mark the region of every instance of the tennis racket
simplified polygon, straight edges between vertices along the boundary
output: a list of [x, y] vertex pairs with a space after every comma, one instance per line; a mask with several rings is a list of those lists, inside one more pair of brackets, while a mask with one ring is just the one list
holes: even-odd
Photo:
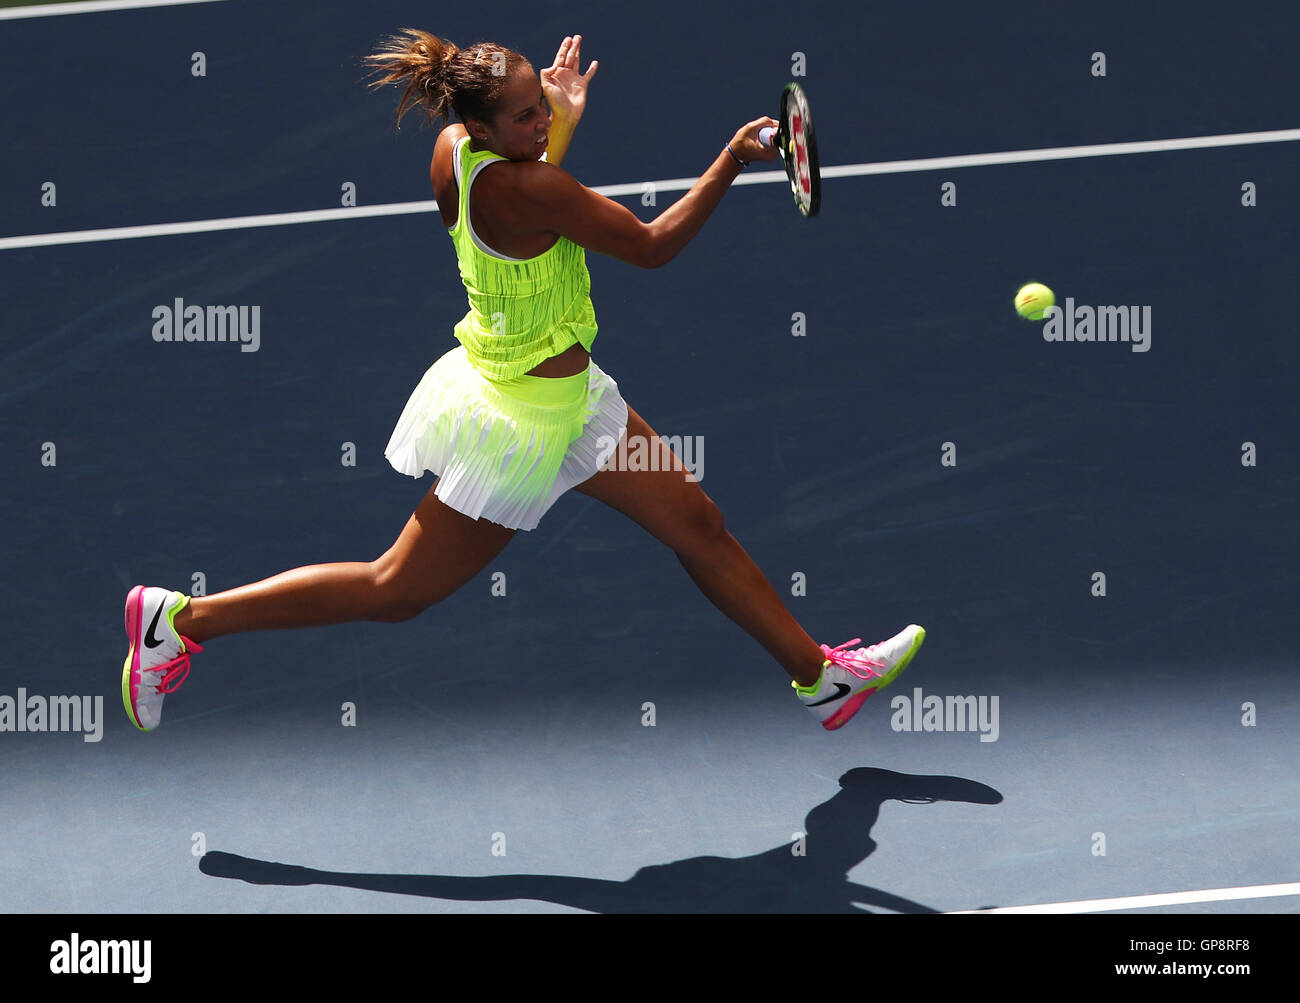
[[820, 207], [820, 169], [815, 134], [808, 99], [801, 86], [793, 82], [786, 85], [782, 94], [777, 128], [765, 127], [760, 130], [759, 139], [766, 146], [775, 148], [782, 159], [791, 188], [796, 208], [806, 217], [816, 216]]

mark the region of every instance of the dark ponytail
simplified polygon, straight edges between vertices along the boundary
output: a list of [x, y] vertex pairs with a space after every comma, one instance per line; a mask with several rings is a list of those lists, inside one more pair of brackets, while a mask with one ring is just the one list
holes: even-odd
[[486, 122], [493, 119], [507, 80], [520, 67], [532, 68], [522, 55], [500, 45], [484, 42], [462, 49], [427, 32], [408, 28], [399, 35], [388, 37], [377, 51], [363, 59], [380, 77], [369, 85], [372, 89], [391, 84], [407, 83], [396, 112], [397, 127], [411, 107], [424, 106], [426, 124], [432, 125], [438, 119], [449, 120], [453, 111], [463, 122], [469, 116]]

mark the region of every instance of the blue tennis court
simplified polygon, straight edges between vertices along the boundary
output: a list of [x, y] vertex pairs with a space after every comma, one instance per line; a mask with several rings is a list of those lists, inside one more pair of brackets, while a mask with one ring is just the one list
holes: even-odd
[[[792, 33], [779, 3], [570, 8], [556, 3], [417, 9], [395, 1], [258, 4], [233, 1], [0, 20], [4, 307], [0, 329], [5, 658], [0, 662], [0, 900], [6, 913], [943, 912], [1033, 906], [1148, 913], [1295, 913], [1300, 907], [1294, 595], [1300, 536], [1295, 337], [1297, 132], [1294, 11], [1276, 4], [1270, 21], [1092, 4], [1086, 10], [805, 4], [807, 34]], [[779, 664], [700, 595], [671, 552], [617, 512], [573, 491], [461, 591], [413, 621], [225, 636], [206, 645], [155, 734], [132, 728], [121, 704], [122, 600], [136, 583], [207, 595], [306, 564], [371, 560], [387, 549], [431, 484], [395, 474], [382, 451], [408, 393], [452, 339], [466, 300], [427, 179], [434, 131], [393, 127], [396, 92], [369, 93], [360, 60], [381, 37], [412, 23], [460, 43], [493, 38], [545, 67], [566, 33], [601, 65], [565, 167], [586, 186], [635, 186], [617, 198], [647, 221], [674, 201], [743, 122], [770, 113], [795, 64], [814, 105], [825, 178], [819, 217], [800, 218], [784, 182], [735, 185], [689, 247], [658, 271], [588, 254], [600, 334], [593, 356], [652, 427], [693, 447], [705, 490], [809, 633], [830, 646], [923, 623], [929, 636], [913, 667], [839, 732], [825, 733], [799, 705]], [[1051, 341], [1011, 308], [1017, 288], [1036, 280], [1095, 317], [1133, 307], [1130, 341]], [[155, 319], [189, 304], [238, 308], [241, 339], [160, 342]], [[896, 161], [1248, 134], [1199, 146], [938, 167]], [[89, 53], [83, 69], [51, 66], [50, 50]]]

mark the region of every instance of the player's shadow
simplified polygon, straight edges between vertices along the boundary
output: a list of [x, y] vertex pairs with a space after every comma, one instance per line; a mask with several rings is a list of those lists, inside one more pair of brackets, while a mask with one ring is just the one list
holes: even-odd
[[1001, 793], [976, 781], [948, 776], [915, 776], [862, 766], [841, 775], [839, 792], [806, 815], [804, 854], [795, 855], [793, 841], [745, 858], [699, 857], [642, 868], [626, 881], [525, 874], [469, 877], [438, 875], [341, 873], [252, 859], [218, 851], [207, 852], [200, 860], [200, 871], [210, 876], [236, 878], [255, 884], [305, 885], [319, 884], [462, 901], [539, 900], [599, 913], [834, 913], [870, 911], [868, 905], [902, 913], [932, 913], [936, 910], [885, 891], [847, 880], [847, 873], [877, 849], [869, 833], [885, 800], [921, 803], [952, 801], [991, 805], [1002, 802]]

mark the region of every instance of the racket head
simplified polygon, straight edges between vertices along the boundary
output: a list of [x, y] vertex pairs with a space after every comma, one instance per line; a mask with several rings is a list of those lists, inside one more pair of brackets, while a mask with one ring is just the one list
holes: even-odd
[[800, 85], [792, 82], [784, 88], [778, 117], [779, 129], [776, 138], [776, 145], [784, 164], [796, 207], [806, 217], [816, 216], [820, 209], [821, 189], [820, 170], [816, 139], [810, 107], [806, 94]]

